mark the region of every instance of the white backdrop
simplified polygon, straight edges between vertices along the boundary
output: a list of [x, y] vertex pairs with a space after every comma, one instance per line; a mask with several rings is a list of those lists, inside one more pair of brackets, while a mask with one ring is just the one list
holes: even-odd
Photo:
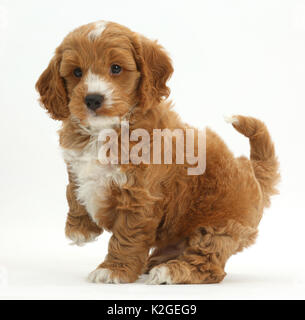
[[[232, 0], [144, 1], [104, 0], [68, 1], [0, 0], [0, 151], [0, 298], [69, 298], [110, 299], [165, 298], [226, 299], [305, 298], [304, 228], [305, 224], [304, 187], [305, 176], [303, 168], [305, 161], [304, 135], [305, 97], [305, 4], [303, 0]], [[226, 269], [228, 275], [220, 285], [146, 287], [142, 282], [126, 285], [95, 285], [86, 282], [86, 277], [103, 259], [106, 253], [109, 235], [104, 233], [98, 241], [81, 248], [69, 246], [64, 236], [64, 226], [67, 209], [65, 190], [67, 179], [66, 170], [59, 150], [56, 131], [60, 125], [49, 118], [38, 104], [34, 84], [48, 63], [56, 47], [67, 33], [80, 25], [100, 19], [118, 22], [153, 39], [158, 39], [172, 56], [175, 72], [170, 82], [171, 96], [181, 117], [186, 121], [199, 127], [209, 126], [222, 136], [236, 155], [249, 154], [248, 141], [223, 121], [223, 115], [240, 114], [255, 116], [266, 122], [275, 142], [281, 165], [282, 182], [280, 188], [281, 194], [273, 199], [271, 208], [267, 210], [260, 226], [260, 232], [256, 245], [231, 258]]]

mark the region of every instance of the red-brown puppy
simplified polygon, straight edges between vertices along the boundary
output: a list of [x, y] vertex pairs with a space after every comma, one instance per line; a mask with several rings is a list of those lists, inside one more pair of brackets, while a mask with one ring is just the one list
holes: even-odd
[[[70, 209], [66, 226], [66, 235], [79, 245], [94, 239], [105, 229], [112, 232], [108, 254], [105, 260], [88, 276], [92, 282], [119, 283], [133, 282], [145, 271], [149, 273], [148, 280], [149, 284], [206, 283], [220, 282], [225, 277], [224, 266], [229, 257], [255, 241], [258, 225], [264, 209], [270, 202], [270, 196], [276, 192], [275, 187], [279, 177], [278, 164], [271, 139], [265, 126], [262, 122], [253, 118], [238, 116], [229, 119], [236, 130], [249, 138], [251, 146], [250, 160], [244, 157], [235, 158], [220, 138], [212, 130], [206, 129], [206, 169], [204, 173], [195, 175], [188, 174], [188, 166], [183, 164], [156, 164], [123, 162], [103, 164], [97, 157], [96, 148], [100, 130], [111, 129], [118, 133], [118, 140], [121, 147], [121, 120], [129, 121], [129, 132], [138, 129], [145, 129], [149, 136], [148, 154], [153, 155], [153, 129], [181, 129], [184, 135], [190, 127], [183, 123], [171, 108], [171, 103], [165, 100], [170, 93], [166, 83], [173, 71], [170, 59], [160, 45], [116, 23], [101, 21], [80, 27], [69, 34], [58, 48], [48, 67], [39, 78], [36, 87], [40, 94], [42, 104], [54, 119], [61, 120], [60, 141], [69, 174], [69, 184], [67, 188], [67, 197]], [[127, 150], [136, 145], [131, 141]], [[124, 150], [124, 146], [118, 150], [120, 155]], [[198, 142], [195, 151], [199, 149]]]

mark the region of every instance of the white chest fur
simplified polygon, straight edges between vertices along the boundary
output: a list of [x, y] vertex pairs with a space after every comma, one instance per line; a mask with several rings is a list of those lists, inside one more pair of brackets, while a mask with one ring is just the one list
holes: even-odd
[[96, 218], [96, 214], [102, 206], [103, 200], [106, 200], [106, 192], [111, 182], [115, 183], [121, 186], [127, 182], [126, 176], [120, 169], [119, 165], [104, 165], [97, 159], [96, 140], [94, 137], [82, 151], [70, 149], [63, 149], [63, 156], [68, 165], [70, 171], [75, 178], [75, 182], [77, 187], [76, 192], [77, 200], [84, 206], [91, 217], [97, 224]]

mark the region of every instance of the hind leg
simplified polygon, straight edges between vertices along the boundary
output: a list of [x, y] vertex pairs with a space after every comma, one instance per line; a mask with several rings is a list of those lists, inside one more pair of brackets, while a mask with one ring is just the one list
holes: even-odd
[[155, 248], [151, 255], [148, 258], [146, 264], [144, 273], [147, 274], [154, 267], [162, 263], [164, 263], [170, 260], [176, 259], [183, 252], [185, 248], [185, 241], [182, 241], [176, 244], [172, 245], [171, 245], [161, 248]]
[[255, 229], [243, 226], [236, 222], [230, 221], [226, 226], [221, 228], [217, 227], [210, 227], [200, 228], [189, 237], [186, 247], [182, 254], [177, 258], [160, 264], [152, 269], [149, 273], [148, 284], [190, 284], [217, 283], [222, 281], [226, 274], [224, 270], [225, 264], [229, 257], [233, 254], [252, 244], [254, 242], [257, 232]]

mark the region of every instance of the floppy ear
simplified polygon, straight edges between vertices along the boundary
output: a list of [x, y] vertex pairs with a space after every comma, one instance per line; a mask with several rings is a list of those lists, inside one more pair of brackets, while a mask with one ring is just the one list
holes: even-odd
[[61, 59], [57, 53], [54, 58], [50, 61], [49, 65], [45, 71], [41, 75], [36, 84], [36, 89], [40, 95], [40, 102], [47, 110], [53, 119], [58, 120], [62, 120], [68, 117], [70, 113], [68, 106], [68, 98], [63, 78], [59, 75], [59, 70]]
[[152, 41], [142, 36], [138, 40], [138, 48], [136, 48], [138, 56], [138, 66], [141, 73], [141, 77], [139, 86], [140, 104], [146, 109], [152, 107], [155, 103], [159, 103], [164, 97], [168, 97], [170, 93], [170, 89], [167, 87], [166, 83], [172, 74], [173, 73], [173, 69], [171, 61], [169, 57], [161, 45], [159, 45], [156, 41]]

